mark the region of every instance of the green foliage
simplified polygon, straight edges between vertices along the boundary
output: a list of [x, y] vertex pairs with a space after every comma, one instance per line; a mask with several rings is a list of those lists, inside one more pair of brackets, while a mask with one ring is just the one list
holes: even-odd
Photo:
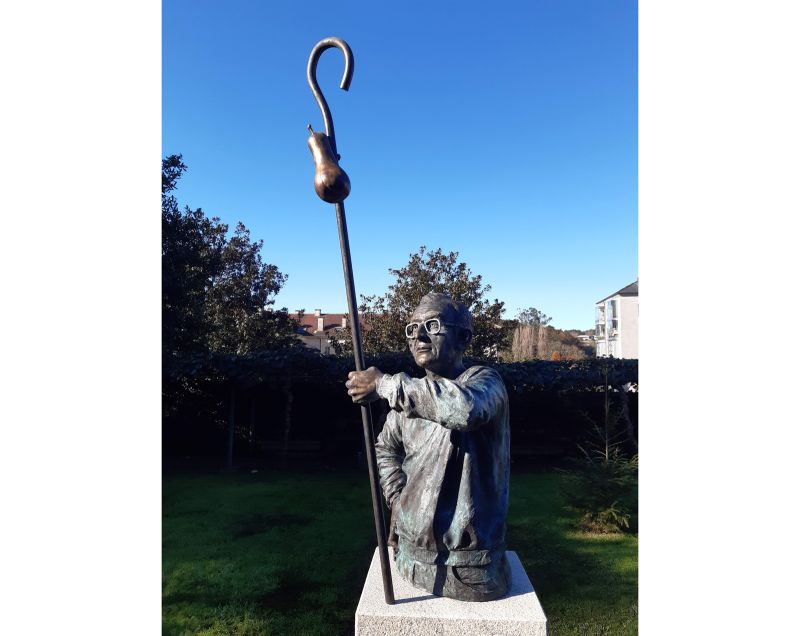
[[274, 265], [263, 263], [261, 255], [263, 241], [252, 241], [248, 229], [239, 222], [231, 238], [227, 236], [229, 227], [216, 217], [208, 218], [201, 209], [180, 209], [173, 192], [186, 168], [180, 155], [172, 155], [162, 161], [162, 343], [165, 361], [182, 354], [204, 352], [219, 352], [243, 354], [265, 349], [293, 347], [298, 344], [293, 332], [294, 324], [285, 309], [273, 311], [274, 298], [287, 279]]
[[517, 321], [521, 325], [528, 325], [547, 326], [553, 319], [534, 307], [528, 307], [530, 308], [518, 312]]
[[[294, 416], [297, 422], [307, 421], [300, 439], [325, 441], [324, 453], [356, 452], [363, 442], [356, 436], [350, 437], [341, 430], [331, 437], [330, 422], [349, 422], [348, 426], [359, 425], [359, 412], [346, 394], [344, 382], [355, 364], [351, 356], [325, 356], [312, 349], [298, 348], [289, 350], [267, 350], [243, 355], [202, 352], [173, 357], [164, 367], [165, 414], [170, 420], [169, 427], [165, 421], [165, 446], [170, 454], [193, 454], [201, 446], [211, 453], [223, 443], [218, 435], [228, 420], [231, 386], [237, 390], [241, 410], [236, 421], [245, 424], [251, 419], [250, 404], [253, 399], [259, 403], [256, 438], [273, 435], [275, 422], [282, 421], [284, 404], [282, 388], [287, 380], [291, 382], [295, 393]], [[617, 386], [637, 382], [638, 373], [636, 360], [615, 360], [608, 364], [607, 378], [603, 372], [604, 360], [593, 359], [577, 362], [530, 361], [523, 363], [487, 363], [503, 377], [509, 395], [513, 446], [524, 457], [562, 457], [576, 454], [576, 443], [585, 440], [587, 421], [579, 412], [602, 413], [603, 382], [607, 380]], [[392, 374], [403, 372], [417, 378], [424, 374], [407, 351], [366, 356], [366, 364]], [[630, 429], [635, 437], [636, 399], [631, 397]], [[380, 414], [385, 403], [379, 402], [373, 412]], [[470, 367], [480, 361], [466, 358], [465, 363]]]
[[[572, 461], [572, 469], [564, 472], [562, 484], [562, 494], [569, 507], [580, 514], [579, 527], [585, 531], [602, 533], [636, 529], [636, 518], [638, 490], [638, 454], [628, 458], [622, 451], [621, 446], [625, 432], [619, 430], [619, 423], [623, 416], [624, 410], [622, 401], [626, 399], [625, 393], [611, 394], [609, 383], [609, 361], [603, 358], [600, 362], [603, 381], [604, 401], [604, 416], [602, 425], [592, 420], [587, 414], [583, 414], [592, 425], [592, 437], [583, 445], [578, 445], [584, 457]], [[619, 404], [611, 403], [616, 394]]]
[[239, 222], [233, 236], [226, 242], [219, 255], [219, 268], [212, 279], [206, 298], [205, 314], [210, 326], [209, 347], [211, 351], [243, 354], [259, 350], [293, 346], [299, 344], [294, 335], [294, 324], [286, 311], [274, 311], [268, 308], [274, 304], [274, 297], [285, 283], [287, 276], [281, 273], [275, 265], [263, 263], [260, 254], [264, 241], [251, 242], [249, 230]]
[[[204, 352], [178, 356], [165, 370], [166, 377], [174, 381], [182, 377], [195, 377], [216, 374], [220, 381], [237, 383], [243, 386], [250, 386], [262, 382], [276, 382], [287, 375], [312, 380], [318, 384], [340, 383], [355, 366], [351, 355], [327, 356], [308, 348], [298, 348], [263, 351], [241, 355]], [[497, 363], [465, 358], [465, 365], [486, 364], [496, 369], [503, 379], [509, 393], [533, 391], [584, 391], [599, 392], [609, 385], [638, 384], [638, 360], [590, 359], [578, 361], [552, 361], [538, 360], [516, 363]], [[387, 352], [376, 354], [368, 354], [365, 358], [367, 366], [375, 366], [387, 373], [405, 372], [413, 376], [421, 376], [422, 372], [408, 352]]]
[[[423, 296], [430, 292], [442, 292], [465, 304], [471, 311], [474, 324], [474, 332], [468, 355], [479, 358], [497, 358], [497, 352], [505, 346], [510, 334], [501, 318], [504, 310], [504, 303], [497, 300], [491, 301], [484, 297], [491, 291], [491, 285], [484, 285], [480, 275], [474, 275], [464, 262], [458, 262], [458, 252], [443, 253], [441, 249], [431, 251], [422, 245], [418, 252], [410, 254], [408, 264], [399, 269], [389, 269], [395, 280], [385, 295], [362, 296], [359, 308], [365, 353], [373, 353], [407, 351], [408, 346], [404, 334], [404, 327], [409, 317]], [[340, 353], [348, 352], [350, 345], [349, 332], [344, 336], [346, 344], [332, 343]]]
[[261, 255], [263, 241], [252, 241], [248, 230], [240, 222], [229, 239], [229, 227], [217, 218], [208, 218], [201, 209], [180, 208], [174, 194], [179, 180], [187, 168], [180, 155], [172, 155], [162, 160], [162, 356], [164, 379], [162, 402], [165, 434], [174, 436], [179, 431], [197, 431], [199, 422], [210, 423], [217, 428], [224, 426], [226, 401], [229, 394], [224, 371], [207, 363], [215, 355], [240, 355], [278, 348], [289, 349], [300, 345], [294, 334], [295, 324], [285, 310], [272, 310], [275, 296], [287, 279], [274, 265], [263, 263]]
[[547, 360], [532, 360], [521, 362], [492, 364], [502, 376], [508, 392], [545, 391], [606, 391], [608, 386], [619, 386], [629, 383], [638, 386], [638, 361], [627, 359], [608, 359], [588, 358], [590, 359], [553, 361]]
[[624, 456], [619, 448], [615, 447], [609, 450], [608, 455], [587, 453], [584, 459], [573, 461], [574, 468], [564, 474], [562, 482], [562, 495], [569, 506], [580, 514], [579, 525], [583, 530], [601, 533], [635, 529], [635, 522], [631, 524], [637, 508], [636, 502], [638, 479], [638, 455], [629, 458]]

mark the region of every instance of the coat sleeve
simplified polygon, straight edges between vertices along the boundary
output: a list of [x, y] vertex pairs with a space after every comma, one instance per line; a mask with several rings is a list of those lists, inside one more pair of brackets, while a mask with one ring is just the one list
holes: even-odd
[[390, 508], [403, 489], [406, 483], [406, 476], [402, 469], [402, 464], [405, 457], [405, 453], [402, 441], [402, 432], [396, 414], [390, 412], [386, 419], [384, 426], [375, 443], [377, 465], [379, 474], [381, 488], [387, 503]]
[[460, 381], [446, 379], [412, 378], [405, 373], [383, 375], [377, 388], [378, 394], [389, 402], [390, 407], [403, 413], [408, 417], [422, 418], [438, 423], [447, 428], [460, 431], [469, 431], [491, 422], [507, 406], [507, 394], [502, 379], [496, 371], [488, 367], [479, 367], [474, 373], [461, 376]]

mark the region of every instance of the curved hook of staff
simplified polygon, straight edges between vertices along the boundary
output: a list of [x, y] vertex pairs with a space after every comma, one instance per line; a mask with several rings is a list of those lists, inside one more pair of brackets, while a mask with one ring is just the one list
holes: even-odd
[[316, 78], [316, 70], [319, 59], [323, 52], [330, 48], [337, 48], [342, 51], [345, 59], [345, 66], [340, 88], [347, 91], [351, 82], [354, 70], [354, 57], [348, 44], [342, 39], [335, 37], [329, 37], [318, 42], [312, 50], [308, 61], [307, 74], [308, 83], [322, 113], [326, 134], [329, 139], [334, 154], [338, 157], [333, 123], [329, 107], [320, 88]]

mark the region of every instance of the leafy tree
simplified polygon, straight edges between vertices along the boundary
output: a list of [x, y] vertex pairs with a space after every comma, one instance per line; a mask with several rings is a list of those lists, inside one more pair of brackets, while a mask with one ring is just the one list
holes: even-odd
[[545, 325], [549, 325], [552, 320], [553, 319], [537, 309], [533, 307], [526, 308], [528, 309], [518, 311], [517, 322], [522, 325], [534, 325], [538, 326]]
[[[484, 285], [481, 275], [474, 275], [464, 262], [458, 262], [458, 252], [445, 253], [440, 249], [431, 251], [422, 245], [418, 251], [409, 255], [409, 262], [402, 268], [388, 270], [396, 278], [385, 295], [362, 296], [359, 309], [362, 326], [364, 348], [366, 353], [377, 353], [408, 350], [403, 327], [423, 296], [430, 292], [443, 292], [466, 305], [472, 313], [474, 326], [473, 338], [467, 355], [480, 358], [496, 358], [499, 350], [506, 344], [509, 334], [502, 319], [505, 304], [498, 300], [490, 301], [485, 297], [491, 290], [491, 285]], [[342, 346], [337, 340], [331, 343], [341, 352], [350, 346], [349, 333], [339, 335], [347, 343]]]
[[285, 309], [273, 310], [274, 297], [288, 278], [274, 265], [263, 263], [261, 255], [263, 241], [252, 241], [246, 227], [239, 222], [231, 238], [227, 237], [229, 227], [217, 217], [208, 218], [200, 208], [192, 210], [188, 206], [181, 210], [173, 193], [181, 176], [187, 169], [180, 155], [172, 155], [162, 160], [162, 298], [163, 304], [162, 327], [163, 333], [162, 344], [165, 357], [194, 352], [241, 353], [296, 345], [297, 341], [293, 334], [294, 324]]
[[280, 311], [268, 309], [274, 304], [274, 297], [285, 283], [287, 276], [281, 273], [275, 265], [263, 263], [260, 254], [264, 241], [251, 242], [249, 230], [239, 222], [233, 235], [224, 245], [219, 255], [219, 269], [212, 278], [206, 299], [205, 315], [210, 327], [209, 347], [212, 351], [242, 354], [265, 349], [281, 348], [294, 345], [298, 342], [293, 333], [294, 325], [285, 309]]
[[204, 215], [201, 209], [181, 211], [172, 192], [176, 189], [178, 181], [186, 168], [180, 155], [173, 155], [163, 160], [162, 165], [162, 346], [166, 356], [180, 352], [206, 351], [210, 328], [205, 318], [205, 301], [209, 282], [219, 267], [217, 260], [225, 241], [225, 228]]

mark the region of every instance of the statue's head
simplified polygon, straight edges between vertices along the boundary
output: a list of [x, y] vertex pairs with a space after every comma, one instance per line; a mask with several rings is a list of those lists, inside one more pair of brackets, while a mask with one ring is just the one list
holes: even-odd
[[450, 371], [462, 367], [461, 359], [471, 340], [473, 329], [472, 317], [467, 307], [463, 304], [454, 300], [447, 294], [432, 292], [424, 296], [412, 314], [409, 323], [406, 327], [406, 334], [411, 352], [416, 362], [420, 367], [441, 375], [448, 375]]

